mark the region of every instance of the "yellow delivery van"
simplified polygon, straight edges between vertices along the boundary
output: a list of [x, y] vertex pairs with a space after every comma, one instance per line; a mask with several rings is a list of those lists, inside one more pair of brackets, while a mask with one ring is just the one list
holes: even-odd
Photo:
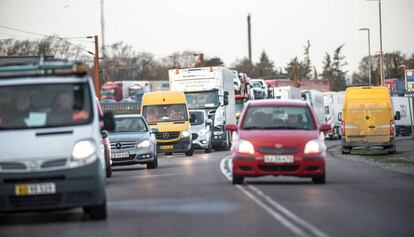
[[395, 153], [395, 143], [394, 136], [395, 130], [394, 119], [399, 119], [400, 116], [398, 112], [394, 117], [390, 95], [387, 87], [379, 86], [368, 86], [364, 87], [353, 87], [347, 88], [343, 105], [342, 122], [342, 154], [349, 154], [353, 148], [381, 148], [386, 150], [390, 153]]
[[190, 118], [187, 105], [186, 98], [183, 92], [165, 91], [160, 91], [158, 92], [150, 92], [143, 95], [141, 110], [142, 114], [145, 118], [149, 126], [158, 130], [155, 133], [157, 141], [157, 151], [169, 155], [173, 154], [175, 152], [184, 153], [188, 156], [193, 156], [192, 141], [192, 137], [190, 129]]

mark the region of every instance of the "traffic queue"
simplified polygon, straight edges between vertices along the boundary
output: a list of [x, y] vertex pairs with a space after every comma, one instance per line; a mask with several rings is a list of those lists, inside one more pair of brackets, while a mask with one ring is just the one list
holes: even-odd
[[[131, 93], [129, 100], [124, 101], [117, 95], [121, 90], [103, 85], [101, 101], [97, 103], [96, 93], [86, 65], [80, 62], [71, 62], [54, 60], [0, 67], [0, 107], [0, 134], [2, 155], [0, 159], [0, 212], [29, 211], [82, 207], [85, 213], [94, 219], [105, 219], [107, 215], [105, 189], [106, 178], [111, 177], [114, 166], [142, 164], [149, 169], [157, 169], [159, 155], [185, 154], [192, 157], [196, 149], [206, 152], [231, 150], [233, 167], [232, 174], [232, 184], [243, 184], [244, 177], [271, 176], [293, 176], [311, 178], [315, 184], [324, 184], [326, 180], [325, 158], [326, 154], [325, 137], [342, 139], [342, 153], [347, 154], [356, 148], [379, 147], [395, 153], [395, 124], [401, 117], [401, 111], [394, 111], [388, 88], [370, 86], [349, 88], [344, 92], [323, 92], [313, 89], [299, 88], [293, 84], [288, 86], [272, 87], [263, 79], [251, 79], [245, 74], [220, 66], [177, 69], [169, 69], [169, 90], [151, 91], [149, 82], [135, 83], [124, 86], [123, 94]], [[118, 88], [127, 83], [118, 83]]]

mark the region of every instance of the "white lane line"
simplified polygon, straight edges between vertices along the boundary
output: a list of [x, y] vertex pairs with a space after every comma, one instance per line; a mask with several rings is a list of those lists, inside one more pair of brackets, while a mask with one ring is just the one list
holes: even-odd
[[226, 169], [226, 165], [230, 165], [226, 162], [232, 157], [230, 156], [226, 156], [228, 157], [225, 157], [221, 160], [220, 165], [220, 169], [224, 176], [230, 181], [232, 180], [231, 173], [231, 171]]
[[[156, 174], [150, 175], [152, 174], [142, 175], [138, 175], [122, 176], [118, 176], [114, 179], [125, 178], [155, 178], [160, 177], [177, 176], [181, 176], [185, 174], [181, 174], [177, 173], [176, 174], [172, 173], [170, 174]], [[110, 180], [113, 178], [108, 179]]]
[[277, 202], [252, 185], [248, 185], [248, 187], [252, 190], [258, 195], [263, 198], [272, 206], [280, 212], [282, 213], [303, 227], [304, 227], [310, 231], [313, 235], [313, 236], [324, 237], [328, 237], [328, 235], [324, 233], [308, 222], [299, 217]]
[[300, 229], [293, 223], [286, 218], [281, 215], [259, 199], [258, 199], [251, 193], [241, 186], [239, 185], [235, 185], [236, 189], [237, 188], [241, 191], [248, 197], [252, 200], [259, 206], [275, 219], [291, 231], [298, 236], [310, 236], [304, 232]]
[[[307, 236], [328, 237], [328, 235], [324, 233], [311, 224], [302, 219], [275, 201], [258, 189], [252, 185], [248, 185], [247, 187], [256, 193], [260, 197], [264, 199], [269, 205], [265, 203], [259, 199], [253, 194], [240, 185], [234, 185], [241, 191], [274, 218], [287, 228], [294, 233], [299, 236]], [[230, 181], [232, 181], [232, 168], [230, 164], [231, 156], [227, 156], [222, 159], [220, 163], [220, 169], [224, 176]], [[303, 228], [311, 232], [304, 232], [302, 228]]]

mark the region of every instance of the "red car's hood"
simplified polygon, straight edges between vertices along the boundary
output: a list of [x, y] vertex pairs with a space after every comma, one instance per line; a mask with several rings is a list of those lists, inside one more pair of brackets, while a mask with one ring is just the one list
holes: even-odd
[[281, 144], [284, 147], [291, 147], [293, 146], [298, 148], [303, 149], [307, 142], [313, 139], [319, 139], [319, 131], [315, 130], [254, 130], [239, 130], [238, 133], [239, 139], [249, 140], [256, 147], [273, 147], [277, 144]]

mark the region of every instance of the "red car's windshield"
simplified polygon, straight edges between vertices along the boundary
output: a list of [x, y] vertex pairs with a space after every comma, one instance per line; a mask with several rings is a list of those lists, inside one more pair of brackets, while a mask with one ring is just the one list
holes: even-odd
[[315, 124], [312, 118], [310, 110], [306, 107], [294, 106], [266, 106], [262, 107], [256, 106], [251, 106], [246, 112], [245, 118], [242, 124], [242, 129], [300, 129], [311, 130], [315, 129]]

